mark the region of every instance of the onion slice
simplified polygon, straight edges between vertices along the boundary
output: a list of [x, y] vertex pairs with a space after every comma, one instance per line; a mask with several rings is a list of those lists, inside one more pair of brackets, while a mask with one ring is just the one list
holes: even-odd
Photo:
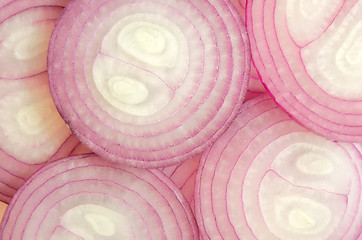
[[[0, 8], [0, 200], [8, 203], [16, 191], [30, 175], [47, 162], [69, 155], [79, 142], [66, 125], [58, 113], [50, 94], [47, 71], [47, 52], [49, 40], [56, 21], [68, 2], [67, 0], [17, 0], [13, 1], [1, 1]], [[83, 150], [77, 152], [88, 152]]]
[[25, 163], [16, 159], [13, 157], [5, 153], [0, 151], [0, 159], [1, 157], [0, 166], [0, 201], [7, 203], [9, 203], [16, 192], [32, 174], [33, 174], [41, 167], [48, 163], [59, 159], [68, 156], [83, 154], [88, 153], [93, 153], [85, 145], [81, 144], [74, 134], [71, 134], [62, 144], [56, 151], [53, 155], [48, 158], [45, 162], [37, 163], [33, 163], [29, 162]]
[[294, 118], [304, 126], [328, 138], [339, 141], [362, 142], [362, 83], [361, 79], [362, 71], [361, 45], [362, 21], [362, 2], [357, 0], [307, 1], [300, 0], [292, 1], [275, 1], [256, 0], [247, 2], [247, 26], [252, 48], [253, 61], [264, 83], [277, 102]]
[[69, 4], [57, 24], [51, 39], [48, 57], [51, 93], [61, 115], [84, 144], [104, 158], [138, 167], [160, 167], [187, 160], [199, 153], [222, 133], [234, 118], [245, 96], [250, 66], [250, 54], [247, 35], [242, 19], [222, 0], [172, 1], [136, 1], [93, 0], [89, 1], [74, 1]]
[[196, 173], [200, 162], [201, 154], [199, 154], [194, 157], [188, 160], [178, 164], [176, 164], [159, 169], [172, 180], [181, 191], [183, 195], [187, 200], [190, 206], [192, 211], [194, 211], [194, 199], [195, 183]]
[[93, 154], [87, 154], [64, 159], [50, 163], [41, 169], [26, 182], [9, 205], [2, 222], [0, 236], [2, 240], [11, 239], [48, 239], [53, 240], [70, 239], [198, 239], [197, 225], [190, 208], [180, 191], [169, 178], [159, 170], [155, 169], [149, 170], [126, 167], [107, 161]]
[[345, 239], [352, 240], [360, 239], [361, 234], [362, 204], [361, 198], [362, 162], [361, 152], [352, 144], [330, 141], [304, 128], [293, 120], [266, 94], [245, 103], [240, 114], [223, 136], [216, 141], [202, 156], [196, 178], [195, 203], [196, 217], [203, 239], [220, 239], [297, 240]]
[[[253, 62], [252, 61], [250, 72], [248, 87], [248, 92], [252, 93], [250, 94], [264, 93], [267, 91], [266, 90], [255, 67]], [[246, 7], [246, 0], [230, 0], [232, 4], [235, 8], [236, 9], [236, 13], [240, 15], [244, 22], [245, 22]]]

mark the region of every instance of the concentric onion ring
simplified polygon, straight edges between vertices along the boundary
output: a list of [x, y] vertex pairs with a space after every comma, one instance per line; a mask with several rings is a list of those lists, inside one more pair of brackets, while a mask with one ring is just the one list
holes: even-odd
[[298, 240], [344, 239], [355, 240], [360, 239], [361, 233], [362, 205], [362, 158], [361, 153], [353, 144], [330, 141], [305, 129], [285, 114], [267, 94], [247, 101], [240, 114], [223, 136], [216, 141], [202, 156], [196, 178], [195, 203], [196, 217], [203, 239], [217, 239]]
[[201, 153], [192, 158], [179, 164], [176, 164], [159, 169], [172, 180], [181, 191], [184, 196], [187, 200], [193, 212], [194, 210], [194, 204], [195, 180], [196, 174], [201, 156]]
[[292, 116], [304, 126], [328, 138], [339, 141], [362, 142], [362, 57], [361, 43], [362, 23], [362, 2], [357, 0], [307, 1], [300, 0], [276, 1], [256, 0], [247, 2], [247, 23], [254, 63], [264, 83], [277, 102]]
[[93, 154], [88, 154], [64, 159], [50, 163], [44, 167], [29, 179], [18, 192], [9, 205], [4, 217], [1, 227], [0, 236], [1, 240], [14, 239], [30, 240], [39, 239], [59, 240], [64, 239], [154, 239], [198, 239], [198, 231], [196, 223], [190, 208], [180, 191], [169, 178], [157, 169], [149, 170], [123, 167], [117, 164], [107, 161]]
[[[266, 91], [264, 86], [263, 85], [259, 75], [255, 67], [253, 62], [252, 61], [250, 72], [248, 87], [248, 92], [252, 94], [265, 93]], [[246, 0], [230, 0], [237, 12], [242, 18], [245, 22], [246, 6]]]
[[[56, 21], [69, 0], [8, 0], [0, 2], [0, 201], [9, 202], [18, 188], [25, 182], [28, 177], [47, 162], [70, 155], [73, 150], [79, 143], [78, 139], [74, 136], [59, 115], [50, 94], [47, 71], [47, 52], [49, 40]], [[78, 154], [85, 149], [77, 149]]]
[[247, 34], [242, 20], [231, 6], [220, 0], [208, 1], [133, 1], [93, 0], [91, 1], [74, 1], [69, 4], [57, 25], [51, 40], [48, 59], [51, 92], [58, 109], [62, 116], [83, 143], [96, 153], [108, 159], [140, 167], [159, 167], [186, 160], [196, 155], [217, 138], [233, 120], [245, 96], [250, 65], [250, 60]]

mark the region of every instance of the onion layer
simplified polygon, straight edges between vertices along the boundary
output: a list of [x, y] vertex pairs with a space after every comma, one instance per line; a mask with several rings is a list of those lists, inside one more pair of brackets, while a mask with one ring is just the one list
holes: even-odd
[[159, 167], [186, 160], [200, 152], [220, 135], [235, 117], [245, 95], [250, 66], [250, 60], [247, 34], [242, 20], [227, 3], [221, 0], [205, 1], [133, 1], [93, 0], [71, 2], [58, 22], [51, 40], [48, 59], [51, 92], [58, 109], [62, 116], [83, 143], [98, 154], [108, 159], [140, 167]]
[[328, 138], [339, 141], [362, 142], [362, 83], [361, 79], [362, 71], [361, 45], [362, 19], [362, 2], [357, 0], [343, 1], [339, 0], [325, 1], [275, 1], [256, 0], [247, 2], [247, 23], [252, 49], [253, 60], [258, 71], [268, 90], [279, 104], [291, 115], [304, 126]]
[[149, 170], [124, 167], [104, 160], [93, 154], [73, 157], [50, 163], [44, 167], [29, 179], [18, 192], [8, 207], [1, 226], [0, 236], [1, 240], [14, 239], [24, 240], [45, 239], [55, 240], [66, 239], [170, 239], [198, 239], [198, 232], [195, 220], [189, 206], [180, 191], [169, 178], [157, 169]]
[[57, 111], [50, 94], [47, 71], [47, 53], [49, 40], [56, 21], [67, 3], [67, 0], [13, 0], [9, 1], [1, 1], [0, 6], [0, 160], [0, 200], [8, 203], [16, 191], [32, 173], [47, 162], [69, 155], [79, 142], [66, 125]]
[[280, 109], [267, 94], [246, 102], [239, 115], [227, 131], [202, 156], [196, 179], [195, 202], [195, 212], [203, 239], [249, 239], [268, 240], [341, 239], [356, 240], [361, 238], [362, 203], [361, 199], [362, 155], [353, 144], [333, 142], [313, 133], [299, 125]]
[[[252, 61], [250, 72], [248, 87], [248, 92], [252, 94], [263, 93], [267, 92], [266, 91], [263, 85], [259, 75], [255, 67], [253, 62]], [[235, 8], [237, 13], [241, 16], [244, 21], [245, 21], [246, 7], [246, 0], [230, 0], [230, 1]]]

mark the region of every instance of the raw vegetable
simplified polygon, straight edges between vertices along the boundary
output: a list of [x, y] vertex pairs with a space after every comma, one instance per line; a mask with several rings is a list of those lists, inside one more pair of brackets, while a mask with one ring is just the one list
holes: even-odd
[[361, 45], [362, 1], [354, 0], [309, 1], [297, 0], [293, 1], [259, 0], [247, 1], [247, 18], [246, 22], [252, 48], [253, 60], [262, 80], [277, 103], [299, 122], [311, 130], [328, 138], [340, 141], [362, 142], [362, 70]]
[[[247, 1], [247, 16], [254, 57], [258, 70], [250, 68], [248, 37], [244, 26], [245, 0], [72, 0], [63, 13], [68, 0], [0, 0], [0, 201], [10, 202], [0, 227], [0, 239], [28, 240], [173, 239], [322, 240], [362, 240], [362, 144], [331, 141], [300, 125], [293, 119], [300, 115], [302, 120], [311, 117], [310, 130], [318, 123], [324, 128], [318, 132], [337, 139], [359, 141], [359, 100], [357, 75], [361, 76], [359, 42], [361, 3], [354, 1]], [[343, 91], [323, 85], [326, 76], [334, 81], [336, 75], [353, 81], [342, 86]], [[331, 61], [333, 53], [344, 36], [346, 40], [336, 55], [336, 65]], [[90, 152], [89, 147], [102, 156], [91, 154], [55, 160], [65, 156]], [[264, 90], [257, 71], [279, 105], [268, 94], [261, 95]], [[70, 124], [71, 130], [66, 126], [56, 110]], [[284, 103], [291, 116], [280, 108]], [[302, 75], [310, 80], [297, 82]], [[50, 89], [49, 93], [47, 66], [50, 74]], [[351, 70], [343, 76], [337, 71]], [[50, 49], [47, 44], [52, 31]], [[319, 120], [318, 114], [329, 121]], [[296, 108], [304, 106], [300, 114]], [[342, 102], [342, 107], [332, 105]]]
[[240, 114], [226, 132], [203, 154], [196, 178], [195, 207], [196, 216], [202, 237], [206, 239], [291, 240], [306, 240], [337, 239], [356, 240], [361, 238], [362, 200], [361, 202], [362, 158], [361, 154], [353, 144], [330, 141], [304, 128], [293, 120], [266, 94], [245, 103]]
[[0, 201], [7, 203], [9, 203], [16, 192], [25, 181], [35, 172], [41, 167], [49, 162], [59, 159], [65, 156], [77, 155], [85, 153], [89, 153], [93, 152], [79, 142], [80, 141], [72, 133], [62, 144], [56, 152], [45, 161], [40, 163], [24, 162], [18, 160], [4, 153], [0, 153], [1, 160], [0, 163]]
[[172, 180], [181, 191], [184, 196], [187, 200], [193, 212], [194, 210], [194, 190], [196, 173], [199, 165], [200, 158], [202, 157], [200, 153], [193, 158], [178, 164], [176, 164], [159, 169]]
[[199, 153], [224, 132], [235, 116], [245, 96], [250, 66], [250, 54], [247, 36], [243, 21], [231, 4], [222, 0], [171, 1], [133, 1], [92, 0], [88, 1], [72, 1], [67, 7], [55, 28], [50, 44], [48, 59], [51, 93], [59, 112], [79, 139], [92, 150], [104, 158], [137, 167], [160, 167], [187, 160]]
[[48, 44], [52, 30], [57, 19], [68, 1], [62, 0], [18, 0], [14, 1], [1, 1], [0, 6], [0, 201], [9, 202], [15, 192], [29, 176], [45, 163], [68, 155], [79, 143], [78, 139], [73, 135], [58, 113], [49, 92], [46, 62]]
[[[252, 94], [264, 93], [266, 92], [265, 88], [262, 83], [259, 76], [257, 71], [255, 68], [254, 64], [251, 65], [249, 80], [248, 87], [248, 92], [250, 92]], [[231, 3], [235, 6], [236, 10], [240, 16], [241, 16], [245, 23], [245, 14], [246, 0], [231, 0]]]
[[104, 160], [93, 154], [72, 157], [50, 163], [44, 167], [29, 179], [17, 193], [6, 211], [0, 232], [0, 239], [26, 240], [43, 239], [57, 240], [66, 239], [184, 239], [198, 239], [198, 233], [197, 226], [190, 208], [180, 191], [161, 171], [156, 169], [150, 170], [125, 167]]

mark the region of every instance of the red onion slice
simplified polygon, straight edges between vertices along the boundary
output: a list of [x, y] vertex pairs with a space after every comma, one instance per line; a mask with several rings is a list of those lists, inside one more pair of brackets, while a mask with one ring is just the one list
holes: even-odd
[[58, 109], [62, 116], [83, 143], [96, 153], [108, 159], [142, 167], [159, 167], [187, 160], [200, 152], [220, 135], [232, 121], [243, 100], [246, 91], [250, 60], [247, 35], [240, 17], [232, 13], [228, 4], [221, 0], [192, 2], [186, 1], [93, 1], [85, 2], [75, 1], [70, 3], [56, 26], [50, 45], [48, 60], [51, 92]]
[[190, 206], [192, 211], [194, 211], [194, 201], [195, 181], [196, 173], [200, 162], [201, 154], [198, 154], [193, 158], [178, 164], [173, 165], [162, 168], [159, 169], [172, 180], [181, 191], [183, 195], [187, 200]]
[[12, 0], [4, 3], [0, 9], [0, 36], [1, 40], [0, 49], [0, 79], [21, 79], [26, 77], [33, 76], [46, 71], [47, 67], [46, 58], [50, 36], [58, 17], [69, 0], [48, 0], [44, 1], [36, 0], [32, 1], [20, 0], [16, 1]]
[[[264, 93], [266, 92], [265, 88], [262, 83], [257, 71], [255, 68], [254, 63], [252, 63], [251, 66], [249, 80], [248, 87], [248, 91], [254, 94], [259, 93]], [[240, 15], [243, 20], [245, 21], [245, 14], [246, 0], [230, 0], [232, 4], [236, 10], [236, 14]]]
[[64, 0], [46, 0], [38, 1], [18, 0], [16, 1], [3, 1], [0, 5], [0, 160], [0, 201], [9, 202], [14, 193], [24, 182], [27, 178], [46, 162], [62, 157], [68, 156], [79, 143], [77, 139], [65, 124], [57, 111], [50, 94], [47, 71], [47, 51], [49, 39], [55, 23], [68, 1]]
[[204, 239], [256, 239], [260, 240], [287, 239], [299, 240], [310, 239], [341, 239], [358, 240], [361, 235], [362, 203], [361, 199], [362, 155], [353, 144], [330, 141], [309, 131], [298, 124], [280, 109], [267, 94], [246, 102], [240, 114], [223, 136], [216, 141], [202, 156], [196, 178], [195, 209], [197, 221]]
[[339, 141], [362, 142], [362, 87], [361, 76], [362, 72], [361, 45], [362, 2], [356, 0], [344, 1], [340, 0], [311, 2], [307, 1], [269, 1], [258, 0], [247, 2], [247, 23], [252, 49], [253, 60], [268, 90], [279, 104], [303, 125], [324, 136]]
[[87, 148], [72, 134], [65, 140], [59, 148], [55, 151], [53, 155], [49, 157], [46, 161], [40, 163], [24, 162], [20, 161], [17, 159], [4, 152], [0, 151], [0, 159], [1, 157], [0, 166], [0, 201], [7, 203], [9, 203], [16, 192], [25, 181], [35, 172], [41, 167], [49, 162], [59, 159], [66, 156], [82, 154], [93, 152]]
[[197, 226], [190, 208], [183, 196], [171, 180], [160, 171], [156, 169], [151, 170], [130, 168], [125, 167], [106, 161], [95, 155], [82, 155], [53, 162], [45, 166], [23, 185], [8, 207], [1, 226], [0, 236], [2, 240], [11, 239], [114, 239], [198, 239], [198, 233]]

